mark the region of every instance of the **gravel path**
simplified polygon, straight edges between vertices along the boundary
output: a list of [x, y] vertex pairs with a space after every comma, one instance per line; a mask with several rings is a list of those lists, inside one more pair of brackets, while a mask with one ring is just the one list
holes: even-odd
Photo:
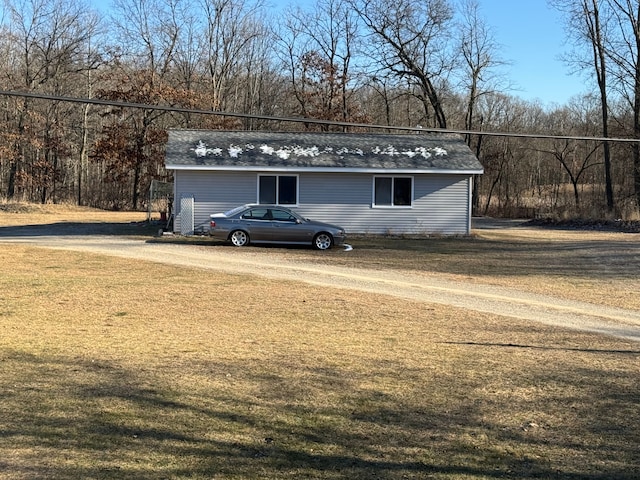
[[97, 253], [188, 267], [209, 269], [226, 273], [254, 275], [275, 279], [301, 281], [315, 285], [356, 290], [424, 302], [450, 305], [475, 311], [511, 317], [584, 331], [595, 332], [640, 342], [640, 312], [560, 299], [513, 289], [473, 283], [453, 281], [439, 275], [420, 275], [368, 269], [318, 265], [271, 254], [259, 249], [237, 249], [229, 247], [208, 247], [162, 243], [150, 243], [142, 240], [110, 235], [65, 235], [47, 236], [43, 231], [21, 229], [14, 233], [7, 229], [0, 236], [0, 242], [17, 243], [49, 248]]

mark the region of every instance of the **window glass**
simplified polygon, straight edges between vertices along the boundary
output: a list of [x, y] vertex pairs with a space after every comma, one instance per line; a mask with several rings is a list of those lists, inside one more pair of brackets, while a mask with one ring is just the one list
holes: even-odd
[[278, 204], [287, 205], [295, 205], [297, 202], [297, 177], [293, 176], [280, 176], [279, 179], [278, 200]]
[[259, 176], [259, 199], [258, 203], [263, 204], [276, 204], [276, 184], [277, 176]]
[[258, 203], [265, 204], [296, 205], [298, 198], [298, 180], [297, 176], [292, 176], [284, 175], [280, 176], [274, 175], [260, 175], [258, 178]]
[[374, 205], [381, 206], [412, 206], [412, 195], [413, 179], [410, 177], [375, 177], [374, 182]]
[[392, 177], [375, 177], [375, 199], [374, 201], [376, 205], [391, 205]]
[[238, 213], [246, 208], [244, 205], [243, 206], [239, 206], [227, 211], [223, 214], [227, 217], [230, 217]]
[[394, 177], [393, 200], [393, 204], [397, 206], [406, 206], [412, 204], [412, 179], [407, 177]]
[[295, 217], [290, 214], [290, 213], [283, 210], [273, 209], [272, 210], [272, 216], [273, 220], [282, 221], [287, 221], [291, 222], [295, 221]]
[[245, 219], [261, 220], [269, 218], [268, 213], [268, 209], [264, 208], [254, 208], [245, 213], [242, 217]]

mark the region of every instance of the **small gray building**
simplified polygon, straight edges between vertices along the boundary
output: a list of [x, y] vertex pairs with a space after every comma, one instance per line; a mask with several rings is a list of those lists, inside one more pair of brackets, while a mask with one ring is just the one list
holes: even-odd
[[224, 211], [239, 205], [251, 203], [279, 204], [291, 208], [306, 217], [343, 226], [348, 233], [399, 234], [469, 234], [471, 227], [472, 176], [483, 172], [482, 166], [459, 135], [450, 134], [414, 133], [408, 134], [303, 133], [250, 131], [170, 130], [166, 152], [166, 168], [174, 172], [174, 231], [185, 234], [206, 228], [210, 214]]

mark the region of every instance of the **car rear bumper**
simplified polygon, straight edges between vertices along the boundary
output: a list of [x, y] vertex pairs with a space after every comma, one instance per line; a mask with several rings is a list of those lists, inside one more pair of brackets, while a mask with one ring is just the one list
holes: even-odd
[[223, 241], [227, 241], [230, 232], [226, 229], [214, 228], [216, 229], [210, 229], [209, 232], [209, 236], [215, 239]]

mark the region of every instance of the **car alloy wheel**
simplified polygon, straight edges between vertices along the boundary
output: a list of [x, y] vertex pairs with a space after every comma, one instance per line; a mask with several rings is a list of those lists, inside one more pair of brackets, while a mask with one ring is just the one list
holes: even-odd
[[241, 230], [237, 230], [231, 233], [230, 238], [231, 243], [235, 246], [240, 247], [248, 245], [249, 241], [249, 237], [247, 233]]
[[314, 246], [319, 250], [325, 250], [331, 247], [333, 243], [333, 239], [331, 235], [327, 233], [319, 233], [314, 239]]

